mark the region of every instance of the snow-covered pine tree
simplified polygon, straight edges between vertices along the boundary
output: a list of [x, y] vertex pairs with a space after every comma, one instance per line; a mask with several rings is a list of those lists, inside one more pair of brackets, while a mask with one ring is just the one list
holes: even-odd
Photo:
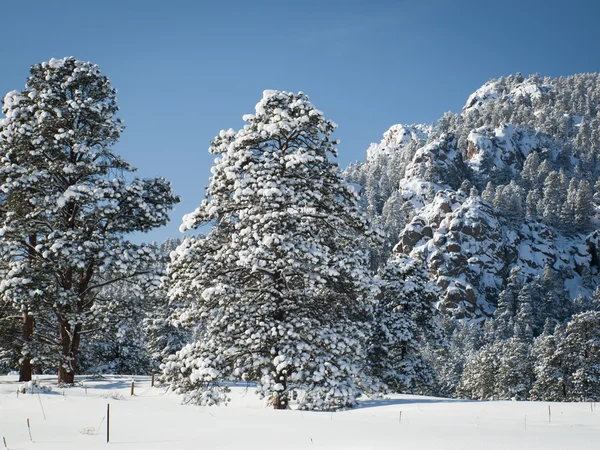
[[173, 325], [172, 317], [177, 309], [177, 305], [170, 303], [166, 294], [162, 289], [156, 291], [147, 299], [153, 307], [151, 312], [147, 313], [143, 321], [143, 329], [145, 337], [145, 344], [150, 356], [152, 370], [158, 370], [168, 357], [175, 354], [179, 350], [190, 340], [190, 334], [188, 330], [180, 326]]
[[461, 321], [456, 321], [452, 318], [442, 316], [442, 321], [443, 327], [447, 335], [449, 334], [448, 345], [443, 346], [436, 351], [432, 352], [434, 357], [433, 360], [437, 375], [437, 394], [447, 397], [454, 396], [464, 370], [464, 366], [475, 357], [478, 351], [483, 345], [483, 334], [479, 324], [471, 324]]
[[498, 300], [498, 305], [494, 315], [496, 321], [497, 333], [498, 338], [507, 339], [513, 336], [514, 322], [519, 309], [518, 297], [519, 293], [523, 286], [523, 278], [520, 266], [516, 266], [511, 269], [505, 289], [500, 294]]
[[585, 232], [589, 230], [590, 226], [590, 220], [594, 214], [593, 199], [594, 192], [589, 181], [584, 179], [579, 184], [575, 199], [574, 208], [574, 222], [575, 230], [581, 232]]
[[559, 352], [558, 347], [564, 338], [564, 330], [560, 325], [556, 326], [552, 333], [552, 328], [551, 321], [547, 321], [542, 334], [536, 338], [532, 347], [533, 370], [535, 379], [530, 393], [532, 400], [561, 401], [566, 401], [568, 398], [568, 392], [570, 389], [567, 385], [569, 382], [569, 377], [565, 370], [564, 352]]
[[513, 399], [524, 400], [528, 398], [529, 393], [533, 380], [533, 369], [530, 357], [530, 343], [518, 337], [513, 337], [500, 342], [502, 348], [496, 380], [496, 391], [500, 399]]
[[[126, 279], [107, 286], [98, 293], [94, 307], [92, 308], [89, 329], [82, 340], [81, 353], [81, 369], [94, 373], [145, 374], [158, 369], [160, 365], [167, 357], [183, 347], [190, 337], [186, 331], [171, 324], [171, 313], [176, 306], [168, 302], [166, 293], [161, 287], [158, 279]], [[148, 272], [163, 274], [171, 251], [180, 243], [180, 239], [167, 239], [156, 251], [158, 259], [146, 268]]]
[[531, 400], [539, 400], [562, 401], [566, 400], [567, 391], [566, 382], [567, 377], [564, 371], [562, 360], [564, 354], [557, 352], [558, 343], [563, 339], [564, 331], [560, 325], [553, 327], [552, 321], [547, 320], [544, 328], [544, 332], [535, 339], [531, 348], [531, 354], [533, 365], [534, 382], [530, 392]]
[[0, 373], [6, 373], [19, 367], [20, 349], [15, 343], [20, 339], [21, 330], [18, 323], [14, 318], [22, 315], [13, 308], [11, 304], [0, 302]]
[[[174, 325], [172, 319], [179, 305], [169, 301], [167, 292], [162, 286], [145, 294], [145, 313], [142, 326], [145, 337], [145, 343], [151, 359], [152, 369], [156, 371], [165, 360], [182, 348], [190, 339], [190, 333], [182, 327]], [[169, 254], [179, 246], [182, 240], [170, 238], [160, 245], [160, 252], [162, 259], [160, 264], [166, 266], [170, 258]]]
[[120, 281], [107, 286], [99, 292], [95, 304], [92, 308], [89, 323], [90, 333], [83, 336], [81, 348], [81, 362], [82, 370], [93, 373], [142, 374], [149, 374], [152, 367], [150, 354], [146, 346], [146, 341], [142, 324], [148, 308], [147, 300], [154, 289], [151, 283], [140, 283], [140, 279]]
[[566, 186], [563, 184], [559, 172], [551, 171], [544, 182], [543, 195], [543, 213], [544, 219], [548, 225], [556, 227], [560, 226], [560, 216], [563, 204], [566, 198]]
[[[23, 342], [35, 341], [35, 319], [53, 320], [56, 332], [49, 346], [57, 345], [60, 349], [59, 382], [74, 383], [81, 338], [99, 290], [115, 281], [141, 275], [155, 258], [154, 250], [148, 246], [131, 244], [126, 238], [129, 233], [148, 230], [167, 223], [168, 212], [178, 200], [164, 178], [127, 180], [125, 174], [134, 170], [131, 165], [110, 150], [119, 138], [123, 127], [117, 115], [116, 91], [96, 65], [67, 57], [33, 65], [24, 90], [10, 92], [5, 96], [3, 110], [6, 117], [0, 123], [0, 177], [1, 241], [0, 264], [7, 269], [7, 275], [0, 287], [1, 300], [10, 303], [23, 314]], [[31, 376], [31, 366], [21, 373], [26, 378]], [[27, 365], [35, 355], [27, 355], [22, 362]]]
[[536, 378], [532, 391], [532, 398], [538, 400], [561, 401], [597, 401], [600, 397], [600, 311], [588, 311], [575, 314], [565, 326], [557, 325], [553, 335], [549, 334], [548, 325], [541, 336], [536, 339], [533, 349], [533, 355], [535, 359], [535, 372]]
[[300, 389], [299, 406], [304, 409], [333, 409], [353, 406], [364, 391], [361, 381], [364, 377], [372, 276], [367, 269], [367, 249], [370, 240], [381, 240], [357, 205], [358, 198], [329, 157], [338, 155], [331, 135], [336, 125], [325, 119], [303, 93], [265, 91], [254, 115], [243, 116], [247, 124], [239, 131], [222, 131], [211, 144], [210, 152], [217, 155], [205, 199], [194, 212], [185, 216], [182, 232], [212, 221], [214, 227], [206, 238], [186, 238], [173, 254], [169, 272], [169, 291], [172, 300], [188, 303], [179, 316], [179, 322], [195, 328], [196, 340], [182, 349], [164, 365], [164, 378], [190, 402], [208, 405], [227, 401], [224, 381], [233, 379], [256, 380], [258, 393], [276, 408], [287, 408], [291, 389]]
[[394, 254], [387, 264], [380, 269], [381, 295], [375, 306], [373, 331], [369, 352], [369, 362], [373, 375], [382, 381], [394, 392], [431, 393], [436, 380], [436, 374], [431, 362], [425, 359], [422, 352], [429, 341], [439, 345], [442, 340], [442, 331], [436, 319], [435, 305], [441, 297], [440, 289], [433, 283], [419, 261], [402, 254]]
[[563, 341], [559, 343], [558, 352], [565, 355], [564, 362], [571, 381], [566, 385], [571, 388], [567, 398], [572, 401], [600, 401], [600, 311], [590, 311], [574, 315], [568, 323]]
[[459, 397], [466, 398], [484, 400], [494, 399], [498, 397], [497, 384], [497, 378], [502, 352], [502, 341], [496, 341], [496, 342], [485, 344], [476, 354], [473, 358], [466, 363], [456, 393]]

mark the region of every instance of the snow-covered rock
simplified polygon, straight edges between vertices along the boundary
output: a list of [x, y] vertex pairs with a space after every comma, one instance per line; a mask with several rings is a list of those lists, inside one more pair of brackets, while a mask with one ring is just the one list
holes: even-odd
[[458, 318], [487, 315], [493, 311], [494, 297], [502, 286], [504, 273], [507, 269], [505, 256], [508, 252], [505, 243], [511, 239], [505, 236], [506, 230], [498, 219], [495, 210], [488, 204], [475, 197], [465, 199], [452, 191], [442, 191], [437, 194], [433, 203], [427, 207], [407, 225], [394, 251], [405, 253], [422, 260], [439, 286], [443, 289], [444, 295], [439, 305], [440, 309], [451, 312]]
[[432, 130], [432, 125], [419, 124], [405, 125], [398, 124], [392, 126], [384, 133], [383, 138], [379, 144], [373, 143], [367, 151], [367, 160], [373, 160], [382, 155], [389, 155], [395, 152], [399, 152], [406, 146], [411, 143], [422, 145], [427, 141], [428, 137]]
[[457, 149], [456, 142], [453, 135], [444, 135], [440, 139], [430, 143], [418, 149], [411, 161], [406, 168], [405, 177], [407, 180], [412, 179], [420, 179], [441, 185], [446, 185], [457, 189], [466, 175], [466, 168], [462, 158], [461, 152]]
[[590, 295], [600, 283], [600, 232], [588, 233], [600, 224], [599, 160], [600, 136], [600, 74], [585, 74], [556, 78], [516, 75], [488, 81], [470, 96], [460, 114], [446, 113], [437, 126], [426, 128], [402, 125], [391, 127], [380, 143], [369, 148], [366, 162], [352, 167], [347, 173], [351, 180], [362, 186], [363, 202], [387, 231], [390, 248], [421, 260], [444, 294], [439, 307], [458, 317], [477, 319], [492, 314], [513, 270], [518, 268], [526, 283], [537, 277], [554, 276], [573, 299], [580, 295]]
[[462, 111], [467, 111], [471, 109], [480, 109], [490, 102], [507, 100], [511, 102], [531, 102], [545, 95], [552, 90], [552, 86], [548, 85], [542, 83], [541, 79], [537, 80], [527, 79], [513, 85], [509, 87], [501, 80], [492, 80], [486, 83], [469, 96]]
[[484, 174], [489, 175], [495, 171], [508, 171], [508, 176], [514, 176], [519, 172], [527, 156], [533, 151], [539, 149], [541, 145], [539, 137], [532, 133], [509, 124], [504, 124], [493, 129], [486, 127], [482, 127], [471, 131], [468, 136], [468, 143], [466, 161], [469, 168], [480, 175]]

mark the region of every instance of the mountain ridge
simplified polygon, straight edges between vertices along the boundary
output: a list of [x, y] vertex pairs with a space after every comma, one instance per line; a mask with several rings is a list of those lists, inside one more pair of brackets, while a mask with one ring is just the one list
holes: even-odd
[[489, 81], [470, 95], [460, 113], [447, 113], [434, 125], [395, 125], [385, 132], [380, 143], [369, 146], [365, 162], [349, 166], [344, 173], [348, 180], [361, 186], [363, 204], [388, 235], [384, 251], [374, 256], [376, 265], [393, 252], [406, 254], [421, 261], [444, 295], [438, 307], [459, 319], [481, 319], [492, 315], [512, 271], [520, 271], [525, 281], [543, 276], [550, 269], [572, 301], [578, 296], [590, 296], [598, 284], [598, 219], [600, 131], [600, 74], [585, 74], [556, 78], [543, 78], [536, 74], [526, 78], [519, 74]]

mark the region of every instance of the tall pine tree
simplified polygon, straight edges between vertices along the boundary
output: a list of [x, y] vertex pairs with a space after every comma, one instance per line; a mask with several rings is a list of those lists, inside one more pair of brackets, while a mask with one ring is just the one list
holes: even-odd
[[225, 381], [233, 379], [256, 380], [258, 393], [276, 408], [287, 408], [292, 389], [302, 389], [299, 406], [306, 409], [332, 409], [352, 406], [364, 390], [366, 345], [372, 277], [366, 266], [368, 241], [381, 239], [358, 206], [356, 193], [343, 179], [336, 165], [329, 158], [338, 154], [331, 136], [336, 125], [325, 119], [303, 93], [265, 91], [254, 115], [243, 116], [247, 124], [239, 131], [222, 131], [211, 144], [210, 152], [218, 156], [205, 198], [195, 212], [184, 217], [183, 230], [193, 229], [205, 223], [213, 223], [215, 228], [204, 238], [188, 238], [174, 252], [170, 270], [170, 299], [186, 303], [179, 316], [179, 323], [195, 328], [196, 340], [185, 347], [165, 364], [165, 380], [190, 401], [201, 404], [212, 404], [227, 401]]
[[[6, 117], [0, 124], [0, 231], [2, 235], [0, 261], [7, 274], [0, 286], [0, 298], [22, 313], [22, 332], [23, 351], [21, 379], [31, 378], [31, 360], [36, 357], [27, 350], [36, 342], [59, 350], [59, 381], [73, 383], [77, 368], [81, 339], [100, 289], [116, 281], [143, 275], [148, 264], [156, 259], [152, 247], [132, 243], [125, 238], [132, 232], [149, 230], [167, 223], [168, 212], [178, 200], [164, 178], [127, 180], [125, 175], [135, 169], [110, 149], [118, 140], [123, 127], [117, 115], [116, 91], [96, 65], [70, 57], [33, 65], [24, 90], [10, 92], [5, 96], [3, 110]], [[39, 336], [35, 333], [45, 324], [55, 328], [54, 336]]]
[[396, 392], [431, 393], [436, 379], [436, 375], [432, 365], [422, 354], [428, 342], [440, 345], [442, 338], [442, 333], [437, 321], [435, 305], [441, 296], [439, 288], [430, 280], [428, 274], [418, 261], [398, 253], [392, 257], [385, 266], [380, 269], [381, 295], [375, 307], [375, 320], [369, 353], [369, 361], [374, 375], [381, 380], [392, 390]]

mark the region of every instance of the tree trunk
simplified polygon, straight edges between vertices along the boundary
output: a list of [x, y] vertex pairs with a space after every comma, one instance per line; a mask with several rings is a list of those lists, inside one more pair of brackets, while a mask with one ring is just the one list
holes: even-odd
[[68, 368], [61, 366], [58, 371], [58, 383], [71, 384], [73, 384], [75, 379], [75, 373], [69, 368]]
[[58, 371], [58, 383], [74, 384], [75, 377], [77, 366], [78, 352], [81, 336], [81, 324], [76, 324], [72, 331], [67, 320], [62, 317], [59, 317], [59, 336], [62, 347], [62, 351], [63, 361]]
[[283, 389], [278, 396], [273, 399], [273, 408], [282, 410], [287, 409], [288, 405], [288, 393], [286, 389], [287, 387], [287, 380], [285, 374], [278, 374], [278, 382], [283, 385]]
[[[34, 321], [33, 316], [28, 313], [30, 312], [26, 311], [23, 315], [23, 335], [22, 337], [24, 345], [31, 341], [33, 337]], [[31, 359], [30, 355], [26, 354], [27, 355], [23, 355], [23, 360], [20, 365], [19, 378], [19, 382], [24, 382], [31, 381], [32, 377], [32, 368]]]
[[[23, 346], [27, 346], [27, 343], [31, 342], [33, 338], [34, 326], [34, 319], [30, 312], [30, 307], [27, 305], [23, 315], [23, 333], [22, 338], [23, 342]], [[23, 360], [20, 365], [19, 381], [25, 382], [27, 381], [31, 381], [32, 377], [32, 370], [31, 357], [28, 353], [23, 355]], [[35, 249], [37, 242], [37, 238], [35, 234], [29, 235], [27, 250], [29, 263], [32, 265], [35, 257]]]

